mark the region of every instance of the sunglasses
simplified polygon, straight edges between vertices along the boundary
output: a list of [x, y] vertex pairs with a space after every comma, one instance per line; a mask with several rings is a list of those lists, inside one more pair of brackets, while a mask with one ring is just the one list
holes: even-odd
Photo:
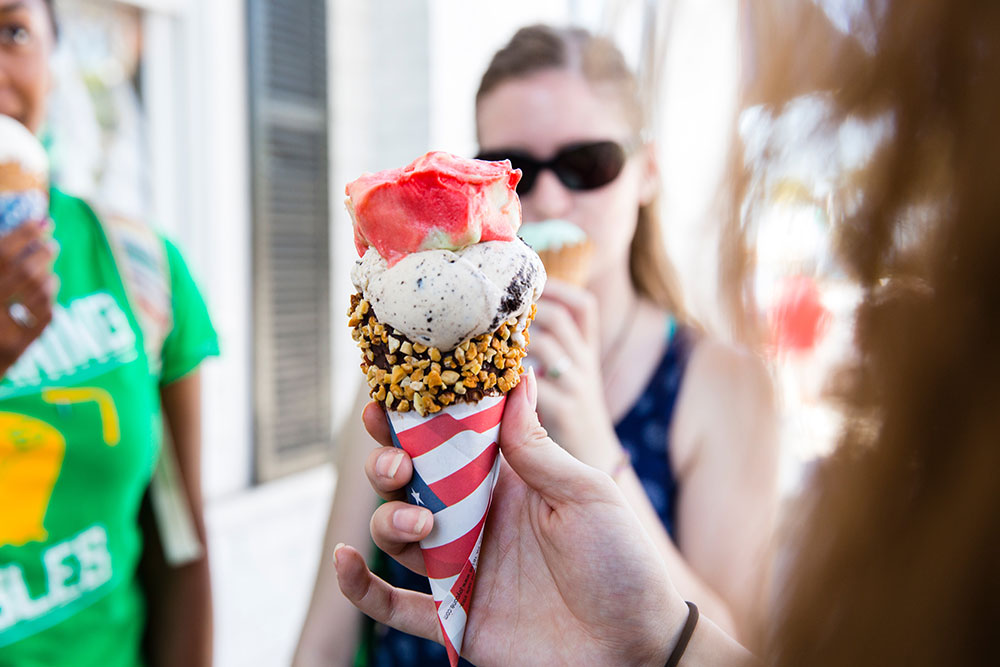
[[501, 150], [483, 151], [475, 157], [480, 160], [493, 161], [509, 160], [513, 168], [522, 170], [522, 176], [516, 188], [518, 196], [526, 196], [533, 188], [538, 176], [543, 169], [550, 169], [567, 189], [578, 191], [585, 191], [599, 188], [612, 182], [619, 176], [626, 162], [630, 149], [614, 141], [598, 141], [572, 144], [563, 147], [549, 160], [539, 160], [525, 153], [514, 150]]

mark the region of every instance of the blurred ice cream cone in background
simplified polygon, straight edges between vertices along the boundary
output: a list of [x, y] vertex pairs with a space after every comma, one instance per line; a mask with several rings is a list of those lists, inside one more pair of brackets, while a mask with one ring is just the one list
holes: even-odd
[[30, 220], [41, 220], [48, 216], [48, 160], [42, 145], [31, 132], [17, 121], [9, 117], [0, 115], [0, 235], [8, 233], [21, 224]]
[[567, 220], [548, 220], [540, 222], [526, 223], [519, 229], [518, 234], [531, 248], [537, 252], [543, 263], [548, 277], [584, 287], [588, 279], [591, 259], [594, 251], [593, 244], [582, 229]]

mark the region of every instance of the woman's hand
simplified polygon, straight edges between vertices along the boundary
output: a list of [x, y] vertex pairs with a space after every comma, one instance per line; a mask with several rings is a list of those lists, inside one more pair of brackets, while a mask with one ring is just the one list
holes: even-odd
[[[686, 617], [688, 609], [673, 588], [662, 561], [613, 481], [607, 476], [579, 462], [553, 442], [539, 424], [533, 409], [536, 385], [531, 373], [508, 396], [499, 443], [504, 456], [485, 534], [462, 654], [478, 665], [546, 665], [579, 663], [591, 665], [663, 665]], [[414, 571], [425, 572], [418, 541], [431, 531], [434, 516], [426, 509], [402, 503], [400, 491], [412, 475], [412, 464], [403, 451], [391, 447], [385, 415], [372, 403], [363, 414], [369, 433], [385, 446], [371, 453], [365, 468], [372, 485], [387, 502], [371, 518], [372, 535], [380, 548]], [[334, 552], [340, 589], [359, 609], [381, 622], [403, 631], [441, 642], [441, 634], [431, 596], [394, 588], [370, 573], [357, 549], [341, 546]]]
[[27, 222], [7, 235], [0, 237], [0, 378], [12, 366], [33, 341], [39, 337], [52, 318], [55, 296], [58, 289], [58, 280], [53, 273], [53, 264], [57, 253], [55, 244], [51, 239], [51, 221]]
[[554, 280], [547, 283], [539, 304], [535, 321], [530, 330], [529, 364], [538, 368], [538, 412], [542, 423], [553, 439], [582, 461], [605, 472], [611, 472], [621, 459], [622, 454], [606, 404], [601, 370], [597, 305], [592, 295], [582, 289], [569, 284]]

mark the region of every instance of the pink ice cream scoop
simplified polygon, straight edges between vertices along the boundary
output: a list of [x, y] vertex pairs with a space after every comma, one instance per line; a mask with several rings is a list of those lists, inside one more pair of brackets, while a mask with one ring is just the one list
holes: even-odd
[[360, 256], [371, 246], [392, 266], [411, 253], [433, 249], [456, 250], [478, 242], [514, 240], [520, 222], [520, 204], [514, 190], [521, 176], [520, 170], [511, 169], [510, 162], [488, 162], [462, 158], [444, 152], [436, 151], [425, 154], [406, 167], [363, 175], [346, 186], [347, 207], [353, 219], [355, 243]]

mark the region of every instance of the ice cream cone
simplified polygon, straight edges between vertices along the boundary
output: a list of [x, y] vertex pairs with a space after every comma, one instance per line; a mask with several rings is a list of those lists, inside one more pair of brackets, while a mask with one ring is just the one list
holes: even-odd
[[594, 250], [592, 242], [588, 240], [579, 244], [554, 249], [537, 251], [546, 271], [548, 277], [579, 286], [585, 286], [589, 277], [590, 264]]
[[499, 468], [498, 437], [506, 395], [486, 397], [476, 403], [461, 403], [449, 406], [437, 413], [421, 416], [414, 411], [402, 412], [387, 410], [394, 444], [408, 453], [413, 460], [414, 476], [407, 490], [407, 500], [412, 504], [426, 507], [434, 513], [434, 526], [431, 533], [420, 543], [446, 647], [452, 667], [458, 663], [468, 616], [471, 610], [471, 598], [486, 520]]
[[410, 504], [425, 506], [435, 514], [434, 526], [421, 547], [444, 641], [452, 667], [459, 662], [486, 521], [499, 468], [497, 437], [507, 394], [519, 383], [529, 338], [528, 330], [545, 282], [545, 269], [537, 254], [515, 236], [520, 222], [520, 205], [515, 189], [522, 173], [506, 162], [483, 162], [432, 151], [404, 168], [363, 175], [345, 187], [359, 257], [350, 274], [357, 292], [351, 296], [348, 325], [362, 352], [361, 370], [365, 373], [370, 396], [387, 411], [395, 445], [410, 453], [415, 473], [407, 491]]
[[595, 248], [593, 243], [582, 229], [569, 221], [555, 219], [524, 224], [519, 230], [519, 236], [539, 255], [548, 277], [583, 287], [589, 278], [590, 267]]
[[25, 222], [43, 220], [48, 214], [47, 157], [40, 143], [28, 130], [14, 119], [0, 115], [0, 235], [6, 234]]

